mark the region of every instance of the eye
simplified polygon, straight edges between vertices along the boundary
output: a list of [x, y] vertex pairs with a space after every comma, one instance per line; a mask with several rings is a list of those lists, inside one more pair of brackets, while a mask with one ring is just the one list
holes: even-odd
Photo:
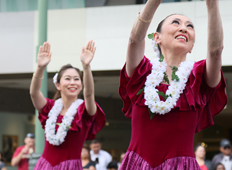
[[188, 24], [187, 27], [192, 27], [190, 28], [194, 29], [194, 26], [192, 24]]
[[179, 24], [179, 21], [175, 20], [174, 21], [173, 19], [172, 24]]
[[78, 78], [73, 79], [77, 81], [80, 79]]
[[68, 77], [66, 77], [65, 80], [70, 80], [70, 78]]

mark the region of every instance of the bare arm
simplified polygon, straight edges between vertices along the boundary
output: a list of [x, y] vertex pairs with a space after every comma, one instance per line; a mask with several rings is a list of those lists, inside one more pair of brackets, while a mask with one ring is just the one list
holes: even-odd
[[97, 108], [95, 103], [94, 88], [94, 82], [91, 70], [90, 63], [92, 60], [94, 56], [95, 51], [96, 49], [95, 44], [92, 40], [87, 43], [86, 47], [83, 47], [82, 49], [81, 56], [81, 60], [83, 68], [83, 78], [84, 88], [83, 93], [85, 101], [85, 106], [87, 111], [89, 115], [93, 116], [96, 112]]
[[11, 161], [11, 165], [13, 166], [17, 166], [23, 157], [23, 154], [27, 153], [29, 148], [26, 146], [25, 146], [17, 156], [12, 158]]
[[46, 67], [50, 61], [51, 59], [50, 44], [47, 42], [46, 42], [42, 45], [44, 46], [40, 46], [37, 62], [38, 64], [37, 68], [32, 78], [30, 89], [30, 92], [31, 98], [35, 108], [39, 111], [45, 106], [47, 101], [40, 90], [42, 82], [43, 73]]
[[222, 63], [221, 56], [223, 48], [223, 31], [220, 13], [219, 10], [219, 0], [206, 0], [208, 13], [208, 45], [207, 49], [206, 68], [206, 80], [207, 84], [211, 87], [215, 87], [220, 82], [221, 76], [221, 67]]
[[132, 76], [133, 73], [135, 69], [143, 58], [145, 49], [145, 39], [148, 28], [150, 24], [150, 22], [146, 22], [140, 21], [143, 20], [148, 21], [152, 19], [155, 12], [162, 0], [148, 0], [146, 4], [140, 13], [139, 16], [140, 19], [137, 18], [133, 26], [129, 40], [127, 52], [126, 63], [126, 69], [128, 76]]

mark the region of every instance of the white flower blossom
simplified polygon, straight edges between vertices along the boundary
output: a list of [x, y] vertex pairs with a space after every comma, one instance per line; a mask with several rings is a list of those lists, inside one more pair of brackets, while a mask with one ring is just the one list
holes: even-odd
[[56, 73], [53, 78], [53, 82], [56, 88], [57, 88], [57, 84], [56, 86], [57, 81], [58, 73]]
[[156, 58], [151, 60], [152, 68], [151, 74], [148, 75], [145, 83], [144, 94], [145, 103], [148, 107], [152, 113], [157, 113], [161, 115], [163, 115], [171, 111], [171, 109], [175, 107], [178, 100], [180, 96], [185, 88], [189, 76], [193, 67], [194, 62], [192, 61], [186, 61], [181, 63], [180, 66], [176, 72], [176, 74], [179, 78], [179, 81], [173, 80], [168, 88], [166, 92], [166, 95], [172, 95], [167, 98], [165, 102], [160, 100], [158, 93], [157, 94], [158, 90], [156, 88], [163, 80], [164, 76], [164, 72], [166, 72], [166, 69], [167, 65], [165, 61], [161, 62], [160, 63], [158, 58]]

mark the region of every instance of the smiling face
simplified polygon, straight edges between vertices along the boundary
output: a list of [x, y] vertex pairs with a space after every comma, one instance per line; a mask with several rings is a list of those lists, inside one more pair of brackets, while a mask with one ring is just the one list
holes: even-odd
[[75, 69], [71, 68], [69, 68], [64, 71], [60, 79], [60, 83], [57, 83], [57, 88], [60, 92], [61, 93], [61, 97], [66, 96], [66, 97], [75, 98], [73, 97], [77, 98], [79, 94], [82, 89], [82, 85], [81, 78], [79, 74]]
[[193, 24], [190, 20], [190, 19], [184, 16], [180, 15], [171, 15], [165, 19], [161, 28], [160, 33], [156, 33], [154, 36], [155, 41], [160, 45], [162, 51], [169, 50], [171, 50], [177, 52], [186, 53], [191, 52], [194, 44], [195, 38], [195, 32]]
[[206, 152], [205, 153], [205, 148], [203, 146], [199, 146], [195, 152], [196, 157], [202, 159], [204, 159]]

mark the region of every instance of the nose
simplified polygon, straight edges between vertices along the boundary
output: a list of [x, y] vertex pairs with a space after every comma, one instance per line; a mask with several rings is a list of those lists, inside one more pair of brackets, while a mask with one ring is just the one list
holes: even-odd
[[187, 33], [187, 30], [186, 25], [182, 24], [179, 31], [183, 33]]
[[74, 79], [71, 79], [70, 83], [73, 84], [74, 84], [75, 80], [74, 82]]

